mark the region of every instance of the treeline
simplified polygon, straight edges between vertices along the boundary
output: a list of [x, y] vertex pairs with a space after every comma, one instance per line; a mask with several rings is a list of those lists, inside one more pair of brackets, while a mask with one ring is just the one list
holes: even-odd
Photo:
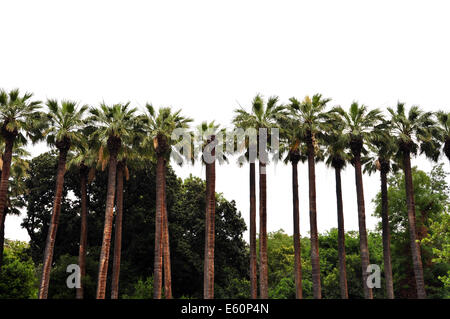
[[[111, 298], [118, 298], [121, 261], [124, 206], [124, 188], [130, 177], [130, 166], [156, 164], [153, 275], [153, 298], [172, 298], [173, 247], [171, 243], [167, 186], [167, 168], [172, 158], [199, 161], [206, 166], [205, 206], [204, 223], [203, 298], [214, 298], [217, 236], [215, 182], [216, 161], [214, 151], [224, 151], [248, 160], [250, 171], [250, 256], [249, 269], [252, 298], [269, 298], [269, 272], [267, 244], [267, 180], [265, 172], [268, 161], [267, 149], [260, 147], [255, 157], [251, 153], [256, 143], [248, 137], [243, 146], [232, 150], [226, 149], [215, 139], [227, 130], [214, 122], [201, 124], [195, 129], [201, 133], [192, 146], [202, 151], [178, 153], [175, 145], [181, 141], [172, 137], [176, 129], [184, 129], [190, 136], [195, 130], [189, 125], [193, 120], [170, 108], [154, 109], [152, 105], [146, 104], [145, 113], [141, 113], [129, 103], [91, 107], [66, 100], [47, 100], [44, 111], [41, 102], [32, 100], [32, 94], [0, 90], [1, 135], [3, 144], [0, 192], [0, 228], [4, 228], [4, 219], [8, 210], [22, 205], [20, 195], [25, 188], [18, 181], [24, 178], [28, 163], [22, 160], [26, 153], [23, 147], [29, 141], [44, 140], [58, 152], [58, 163], [54, 174], [56, 182], [52, 196], [51, 215], [46, 237], [39, 291], [39, 298], [47, 298], [62, 211], [66, 215], [63, 197], [67, 169], [77, 169], [79, 176], [79, 190], [81, 221], [79, 240], [70, 243], [79, 249], [78, 259], [83, 283], [86, 277], [87, 262], [89, 201], [91, 195], [87, 190], [97, 171], [107, 171], [107, 179], [104, 185], [104, 218], [95, 298], [106, 298], [108, 275], [111, 274]], [[407, 110], [402, 102], [394, 108], [387, 108], [388, 114], [354, 102], [347, 111], [340, 107], [328, 107], [330, 99], [317, 94], [302, 100], [291, 98], [288, 103], [281, 104], [277, 96], [265, 100], [259, 94], [253, 99], [250, 111], [241, 108], [234, 111], [233, 127], [256, 130], [258, 145], [274, 142], [273, 136], [261, 136], [260, 129], [279, 129], [278, 147], [273, 155], [292, 165], [294, 271], [296, 298], [303, 298], [298, 199], [298, 163], [304, 161], [308, 163], [312, 290], [314, 298], [322, 298], [321, 260], [317, 227], [315, 163], [323, 159], [334, 171], [336, 182], [338, 233], [339, 277], [341, 298], [349, 298], [348, 290], [341, 182], [340, 172], [348, 163], [354, 167], [359, 226], [359, 245], [361, 262], [362, 286], [365, 298], [373, 298], [373, 292], [367, 283], [370, 257], [365, 219], [363, 173], [381, 172], [381, 206], [384, 270], [387, 298], [394, 298], [387, 184], [389, 173], [401, 169], [404, 173], [405, 200], [403, 204], [407, 208], [409, 241], [417, 298], [426, 298], [424, 271], [416, 219], [416, 207], [411, 162], [411, 157], [420, 153], [437, 162], [442, 152], [450, 159], [450, 118], [447, 112], [426, 112], [415, 106]], [[256, 223], [256, 161], [259, 167], [259, 259], [257, 262]], [[84, 298], [84, 285], [77, 289], [77, 298]], [[204, 153], [212, 150], [213, 161]], [[114, 226], [114, 247], [111, 246]], [[48, 182], [40, 187], [48, 188]], [[146, 213], [152, 213], [148, 205]], [[10, 204], [17, 199], [16, 206]]]

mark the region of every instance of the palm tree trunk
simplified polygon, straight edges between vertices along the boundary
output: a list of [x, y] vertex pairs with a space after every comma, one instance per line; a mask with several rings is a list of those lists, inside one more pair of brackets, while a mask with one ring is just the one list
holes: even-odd
[[109, 138], [108, 142], [109, 156], [110, 156], [109, 161], [107, 193], [105, 213], [105, 221], [103, 235], [102, 245], [99, 264], [99, 269], [96, 298], [99, 299], [105, 299], [108, 268], [110, 250], [113, 219], [116, 182], [117, 164], [117, 155], [120, 148], [120, 140]]
[[380, 174], [381, 182], [381, 193], [382, 215], [382, 230], [383, 244], [384, 266], [386, 289], [388, 299], [394, 299], [393, 281], [391, 260], [390, 239], [389, 214], [388, 205], [387, 180], [387, 175], [389, 168], [389, 163], [382, 163], [380, 160], [381, 166]]
[[86, 260], [87, 238], [87, 167], [82, 165], [80, 168], [80, 180], [81, 202], [81, 228], [80, 237], [79, 256], [79, 260], [80, 274], [81, 278], [80, 283], [81, 283], [80, 288], [76, 288], [76, 299], [84, 299], [84, 280], [86, 272]]
[[[215, 162], [212, 163], [206, 163], [206, 211], [205, 242], [204, 271], [205, 275], [204, 286], [204, 299], [214, 299], [214, 256], [215, 234]], [[214, 156], [214, 149], [210, 155]]]
[[416, 284], [417, 294], [418, 299], [425, 299], [426, 297], [422, 263], [419, 243], [417, 242], [417, 238], [415, 218], [415, 208], [414, 193], [410, 155], [408, 152], [405, 152], [403, 156], [403, 167], [405, 175], [405, 183], [407, 204], [409, 227], [411, 249], [413, 262], [413, 266], [415, 277]]
[[266, 201], [267, 197], [266, 190], [267, 192], [266, 183], [267, 183], [266, 176], [266, 164], [259, 161], [259, 171], [260, 193], [260, 204], [259, 208], [260, 212], [260, 232], [259, 239], [260, 261], [260, 299], [268, 299], [268, 267], [267, 244], [267, 205]]
[[166, 163], [164, 160], [164, 171], [163, 186], [162, 190], [163, 194], [162, 215], [162, 242], [164, 261], [163, 268], [164, 266], [164, 295], [166, 299], [172, 299], [171, 273], [171, 269], [170, 246], [169, 239], [168, 218], [166, 196]]
[[66, 156], [69, 148], [67, 144], [64, 148], [60, 148], [56, 180], [56, 187], [51, 221], [48, 232], [44, 254], [43, 268], [39, 291], [39, 299], [47, 299], [48, 295], [48, 290], [50, 278], [50, 273], [53, 259], [53, 255], [55, 242], [59, 220], [63, 190], [64, 178], [66, 167]]
[[255, 176], [256, 174], [255, 163], [250, 163], [250, 271], [251, 293], [251, 299], [257, 299], [257, 259], [256, 236], [256, 187]]
[[339, 277], [341, 296], [342, 299], [348, 299], [347, 275], [346, 272], [346, 262], [345, 239], [344, 221], [343, 206], [342, 192], [341, 177], [341, 168], [337, 167], [335, 170], [336, 190], [337, 206], [338, 232], [338, 243], [339, 265]]
[[293, 200], [293, 221], [294, 225], [293, 227], [294, 237], [293, 235], [294, 243], [294, 272], [296, 291], [296, 299], [302, 299], [302, 275], [301, 252], [300, 234], [299, 215], [299, 205], [298, 182], [298, 161], [291, 161], [292, 167], [292, 178]]
[[117, 211], [115, 221], [115, 232], [114, 247], [113, 268], [111, 290], [111, 299], [118, 299], [120, 268], [121, 253], [122, 233], [123, 204], [123, 196], [124, 188], [123, 190], [124, 176], [124, 164], [122, 161], [117, 164], [117, 184], [116, 188], [117, 192], [116, 207]]
[[163, 224], [162, 220], [163, 216], [163, 210], [164, 194], [163, 190], [164, 186], [164, 157], [158, 153], [157, 161], [156, 176], [156, 199], [155, 234], [155, 240], [154, 263], [154, 299], [161, 299], [162, 283], [162, 267], [163, 261], [162, 248], [162, 228]]
[[367, 270], [370, 263], [369, 259], [369, 255], [367, 234], [365, 216], [365, 207], [363, 185], [362, 175], [361, 162], [360, 154], [356, 154], [354, 157], [355, 174], [356, 186], [357, 197], [358, 213], [359, 231], [360, 239], [360, 252], [362, 268], [362, 275], [364, 291], [364, 295], [366, 299], [373, 299], [372, 289], [368, 287], [367, 282], [368, 274]]
[[4, 245], [5, 235], [5, 221], [7, 213], [7, 209], [6, 208], [2, 218], [3, 219], [2, 222], [0, 230], [0, 271], [3, 264]]
[[14, 137], [4, 137], [5, 143], [5, 150], [3, 156], [3, 164], [1, 172], [0, 191], [0, 228], [3, 227], [4, 220], [3, 216], [5, 212], [6, 208], [7, 199], [7, 195], [9, 183], [10, 172], [12, 156], [14, 140]]
[[314, 146], [311, 141], [308, 144], [308, 166], [309, 188], [309, 196], [310, 218], [311, 253], [312, 276], [313, 286], [313, 295], [315, 299], [321, 299], [320, 265], [319, 248], [318, 238], [317, 221], [316, 198], [315, 170], [314, 151]]

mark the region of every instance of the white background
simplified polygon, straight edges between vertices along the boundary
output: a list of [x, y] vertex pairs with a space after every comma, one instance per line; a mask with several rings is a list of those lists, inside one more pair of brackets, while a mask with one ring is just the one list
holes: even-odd
[[[319, 92], [333, 99], [330, 105], [340, 105], [347, 108], [353, 100], [384, 109], [400, 100], [410, 105], [417, 104], [427, 110], [449, 109], [450, 41], [450, 12], [446, 1], [242, 1], [195, 1], [8, 1], [0, 0], [0, 87], [8, 90], [16, 87], [33, 92], [38, 99], [65, 98], [97, 106], [100, 101], [111, 103], [131, 101], [133, 105], [142, 108], [148, 100], [156, 106], [171, 106], [182, 109], [185, 115], [194, 118], [196, 122], [215, 120], [228, 127], [235, 108], [240, 105], [248, 107], [255, 94], [279, 95], [283, 102], [294, 96], [299, 98]], [[268, 168], [268, 231], [282, 229], [292, 234], [291, 168], [282, 164]], [[248, 221], [248, 167], [239, 168], [231, 164], [217, 168], [217, 191], [223, 193], [227, 199], [235, 199], [244, 218]], [[316, 167], [318, 223], [320, 232], [337, 226], [335, 195], [334, 172], [320, 164]], [[353, 167], [349, 166], [343, 175], [345, 226], [347, 230], [358, 230]], [[300, 214], [301, 232], [305, 236], [309, 230], [307, 165], [299, 165]], [[373, 208], [372, 200], [379, 188], [379, 176], [364, 177], [367, 224], [373, 230], [378, 220], [371, 216]], [[8, 216], [6, 223], [6, 238], [29, 240], [26, 231], [20, 228], [21, 217]], [[204, 177], [204, 170], [201, 166], [176, 168], [176, 173], [183, 177], [193, 174]], [[433, 164], [419, 157], [412, 162], [428, 171]], [[45, 144], [30, 148], [35, 156], [46, 150]], [[443, 159], [446, 170], [450, 171], [447, 159]]]

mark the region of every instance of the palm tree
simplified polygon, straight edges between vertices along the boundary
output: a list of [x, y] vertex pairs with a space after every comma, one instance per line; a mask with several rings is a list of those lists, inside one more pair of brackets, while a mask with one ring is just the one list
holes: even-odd
[[38, 133], [41, 124], [43, 123], [42, 118], [42, 113], [38, 112], [41, 107], [41, 101], [31, 101], [33, 93], [26, 93], [21, 97], [18, 89], [13, 89], [8, 94], [5, 90], [0, 90], [0, 115], [1, 135], [5, 144], [2, 162], [3, 160], [2, 172], [0, 186], [0, 229], [3, 227], [4, 213], [6, 205], [9, 180], [12, 157], [14, 144], [16, 140], [20, 140], [21, 144], [25, 145], [27, 141], [26, 136], [30, 136], [34, 142], [34, 133]]
[[360, 243], [360, 250], [363, 279], [364, 295], [366, 299], [373, 299], [372, 289], [367, 284], [368, 273], [367, 269], [370, 263], [366, 225], [365, 218], [365, 208], [363, 184], [361, 153], [365, 154], [367, 151], [364, 146], [374, 127], [382, 118], [380, 110], [376, 109], [368, 111], [367, 106], [359, 104], [353, 101], [348, 112], [344, 111], [341, 107], [336, 107], [331, 111], [339, 115], [346, 126], [343, 134], [347, 134], [348, 145], [352, 156], [351, 161], [355, 169], [355, 175], [357, 199]]
[[305, 144], [301, 142], [305, 139], [302, 135], [302, 130], [299, 122], [289, 117], [279, 119], [282, 142], [280, 148], [280, 154], [288, 153], [284, 160], [286, 164], [290, 161], [292, 168], [293, 215], [293, 230], [294, 252], [294, 274], [297, 299], [302, 299], [302, 275], [300, 231], [299, 216], [299, 205], [298, 182], [298, 165], [299, 161], [305, 162], [307, 160]]
[[[225, 131], [220, 129], [220, 125], [216, 125], [214, 121], [210, 122], [204, 122], [197, 127], [198, 144], [198, 148], [201, 153], [201, 160], [206, 168], [206, 192], [205, 233], [204, 269], [204, 299], [214, 299], [214, 256], [215, 234], [215, 208], [216, 204], [215, 195], [215, 184], [216, 176], [215, 169], [216, 159], [220, 163], [227, 159], [222, 156], [224, 147], [223, 140]], [[216, 153], [216, 149], [221, 152]]]
[[83, 125], [83, 115], [87, 108], [85, 105], [78, 108], [76, 102], [68, 101], [63, 101], [59, 104], [57, 100], [47, 100], [49, 127], [42, 133], [46, 136], [48, 144], [57, 148], [59, 152], [59, 156], [56, 179], [56, 187], [51, 220], [47, 235], [46, 245], [44, 253], [44, 257], [42, 274], [39, 291], [39, 299], [46, 299], [48, 294], [48, 289], [50, 278], [50, 273], [53, 260], [53, 253], [61, 208], [61, 204], [67, 157], [69, 151], [72, 145], [77, 145], [80, 141], [82, 135], [80, 131]]
[[76, 299], [83, 299], [84, 295], [84, 280], [86, 273], [87, 233], [88, 235], [87, 229], [88, 205], [87, 186], [92, 181], [95, 176], [95, 167], [97, 156], [97, 149], [89, 145], [90, 144], [86, 136], [90, 136], [88, 132], [84, 132], [87, 133], [82, 137], [80, 142], [76, 149], [75, 153], [70, 154], [70, 159], [68, 162], [68, 169], [76, 168], [79, 174], [80, 179], [81, 219], [79, 253], [79, 259], [78, 264], [80, 268], [80, 287], [76, 289]]
[[135, 129], [134, 133], [136, 134], [130, 136], [133, 140], [129, 140], [122, 144], [121, 150], [118, 155], [117, 173], [116, 196], [116, 210], [115, 225], [114, 229], [115, 233], [114, 245], [113, 268], [111, 290], [111, 299], [118, 299], [119, 284], [120, 266], [121, 257], [122, 235], [123, 204], [124, 186], [124, 181], [129, 179], [129, 169], [128, 164], [129, 162], [136, 163], [136, 160], [140, 158], [139, 156], [141, 151], [138, 147], [136, 138], [140, 132]]
[[318, 140], [325, 125], [325, 117], [323, 112], [330, 99], [326, 98], [322, 98], [322, 94], [315, 94], [312, 99], [307, 96], [302, 103], [292, 96], [289, 107], [291, 111], [293, 118], [299, 122], [302, 130], [302, 134], [305, 139], [307, 147], [309, 182], [310, 225], [311, 247], [312, 281], [313, 279], [313, 294], [315, 299], [321, 299], [320, 267], [317, 222], [316, 197], [315, 172], [315, 157], [319, 150], [319, 144]]
[[338, 244], [339, 266], [339, 278], [341, 297], [343, 299], [348, 299], [348, 291], [347, 280], [346, 263], [345, 240], [344, 218], [342, 193], [341, 172], [345, 167], [347, 162], [350, 158], [346, 151], [348, 141], [347, 136], [343, 133], [344, 123], [337, 118], [331, 115], [329, 119], [327, 132], [324, 136], [326, 147], [326, 165], [335, 169], [335, 175], [337, 209], [338, 231]]
[[369, 147], [374, 154], [374, 158], [369, 158], [364, 168], [364, 172], [371, 174], [378, 170], [380, 171], [381, 189], [381, 206], [382, 228], [383, 248], [384, 268], [386, 287], [386, 291], [388, 299], [394, 299], [394, 295], [392, 269], [391, 256], [390, 241], [389, 208], [387, 188], [387, 176], [392, 169], [397, 170], [397, 164], [391, 164], [398, 151], [397, 145], [391, 134], [392, 129], [387, 121], [383, 121], [374, 131], [374, 133], [369, 137], [368, 144]]
[[[163, 258], [164, 255], [164, 289], [165, 297], [169, 299], [172, 298], [171, 283], [170, 249], [169, 242], [168, 221], [167, 214], [165, 193], [166, 173], [166, 167], [170, 157], [174, 155], [175, 150], [172, 146], [178, 141], [172, 139], [171, 136], [175, 129], [187, 129], [192, 119], [181, 116], [181, 110], [174, 112], [169, 107], [160, 108], [157, 113], [151, 104], [146, 104], [147, 113], [141, 118], [144, 131], [147, 133], [143, 141], [144, 146], [153, 150], [156, 155], [157, 166], [156, 179], [156, 206], [155, 229], [155, 247], [154, 270], [154, 299], [160, 299], [162, 291], [162, 280]], [[182, 154], [189, 157], [192, 154]]]
[[450, 161], [450, 112], [449, 112], [440, 111], [436, 113], [437, 120], [440, 127], [440, 137], [441, 141], [444, 145], [443, 151], [449, 161]]
[[396, 110], [388, 108], [391, 118], [390, 122], [392, 126], [392, 135], [395, 139], [398, 149], [398, 156], [401, 157], [401, 162], [405, 177], [405, 185], [407, 205], [411, 251], [417, 292], [417, 296], [420, 300], [426, 298], [426, 294], [420, 248], [417, 238], [415, 210], [414, 190], [413, 185], [411, 163], [411, 156], [416, 156], [420, 145], [420, 151], [433, 160], [437, 160], [440, 152], [440, 146], [435, 137], [440, 135], [433, 119], [433, 114], [430, 112], [422, 112], [418, 106], [412, 106], [407, 114], [403, 103], [398, 102]]
[[[241, 108], [235, 111], [237, 114], [232, 122], [242, 124], [244, 128], [253, 128], [257, 130], [258, 134], [258, 144], [260, 141], [259, 129], [263, 129], [278, 128], [277, 120], [284, 115], [284, 106], [278, 104], [279, 98], [275, 96], [269, 98], [266, 104], [262, 97], [258, 93], [252, 102], [252, 112], [250, 113]], [[267, 196], [266, 159], [266, 150], [258, 150], [259, 168], [259, 192], [260, 203], [259, 201], [260, 223], [259, 248], [260, 254], [260, 296], [263, 300], [268, 298], [268, 268], [267, 245]]]
[[122, 140], [126, 140], [133, 132], [136, 125], [135, 108], [129, 108], [130, 103], [122, 104], [115, 104], [111, 106], [102, 103], [99, 108], [90, 108], [91, 115], [89, 120], [92, 121], [92, 126], [96, 128], [93, 133], [92, 138], [101, 142], [102, 146], [100, 153], [101, 155], [105, 149], [109, 154], [108, 169], [108, 179], [104, 230], [99, 265], [99, 269], [96, 298], [101, 299], [105, 299], [107, 277], [111, 239], [116, 182], [117, 164], [117, 158], [122, 144]]

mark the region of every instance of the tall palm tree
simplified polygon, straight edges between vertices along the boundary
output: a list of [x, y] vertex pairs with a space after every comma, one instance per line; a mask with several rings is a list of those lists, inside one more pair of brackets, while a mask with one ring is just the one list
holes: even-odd
[[95, 129], [93, 132], [92, 138], [101, 142], [103, 146], [100, 154], [102, 154], [103, 150], [107, 151], [109, 155], [108, 168], [108, 179], [104, 229], [103, 234], [102, 246], [100, 256], [96, 299], [104, 299], [106, 291], [106, 284], [108, 268], [112, 229], [117, 167], [117, 158], [122, 144], [122, 140], [127, 139], [133, 132], [136, 125], [136, 109], [128, 107], [130, 103], [122, 104], [115, 104], [111, 106], [102, 103], [99, 108], [90, 108], [91, 115], [89, 119]]
[[53, 260], [53, 254], [60, 214], [63, 188], [67, 157], [69, 151], [72, 145], [78, 145], [82, 135], [80, 131], [84, 124], [83, 119], [83, 115], [87, 108], [85, 105], [78, 108], [76, 102], [68, 101], [63, 101], [60, 103], [56, 100], [51, 99], [47, 101], [49, 126], [43, 133], [47, 140], [47, 144], [58, 149], [59, 155], [56, 179], [56, 186], [51, 221], [49, 226], [44, 254], [43, 268], [39, 291], [39, 299], [46, 299], [48, 294], [48, 289], [50, 278], [50, 273]]
[[386, 291], [388, 299], [394, 299], [394, 295], [392, 269], [391, 257], [390, 240], [389, 211], [389, 207], [387, 189], [387, 176], [392, 169], [397, 169], [395, 162], [392, 164], [398, 151], [397, 144], [391, 134], [392, 129], [388, 121], [383, 120], [381, 124], [376, 127], [373, 134], [368, 138], [368, 146], [374, 155], [374, 157], [368, 159], [363, 171], [371, 174], [377, 171], [380, 171], [381, 190], [381, 206], [382, 228], [383, 248], [384, 270], [386, 286]]
[[[206, 186], [205, 239], [204, 262], [204, 299], [214, 299], [214, 257], [215, 235], [215, 205], [216, 207], [215, 192], [216, 171], [215, 166], [217, 160], [221, 164], [226, 158], [222, 156], [224, 147], [223, 140], [225, 133], [224, 129], [220, 129], [220, 125], [216, 125], [214, 121], [210, 122], [203, 122], [197, 128], [198, 143], [197, 147], [201, 153], [201, 160], [206, 169]], [[217, 149], [221, 152], [216, 153]]]
[[311, 253], [312, 274], [313, 286], [313, 292], [314, 298], [321, 299], [320, 264], [317, 223], [316, 196], [315, 171], [315, 162], [316, 156], [319, 150], [319, 140], [325, 124], [325, 116], [323, 112], [330, 99], [323, 98], [321, 94], [315, 94], [312, 99], [307, 96], [302, 102], [293, 97], [290, 100], [289, 108], [290, 108], [293, 118], [297, 120], [302, 130], [302, 134], [306, 142], [307, 149], [309, 184], [309, 197], [310, 219]]
[[119, 291], [119, 285], [120, 267], [121, 257], [122, 235], [123, 206], [124, 188], [124, 182], [129, 179], [129, 169], [128, 164], [131, 160], [132, 164], [136, 164], [136, 160], [140, 159], [140, 153], [141, 149], [137, 146], [139, 133], [136, 128], [134, 134], [130, 136], [131, 140], [123, 141], [121, 149], [118, 155], [116, 191], [116, 208], [115, 225], [114, 230], [115, 232], [114, 245], [113, 268], [111, 290], [111, 299], [118, 299]]
[[34, 142], [35, 133], [41, 129], [42, 119], [42, 114], [38, 111], [41, 107], [41, 101], [31, 101], [33, 93], [25, 93], [22, 97], [18, 89], [12, 89], [9, 93], [0, 89], [0, 132], [5, 144], [4, 151], [2, 159], [3, 163], [0, 187], [0, 228], [2, 228], [4, 219], [3, 216], [6, 205], [9, 180], [12, 157], [14, 144], [16, 140], [20, 140], [21, 144], [25, 145], [27, 141], [26, 136], [31, 137]]
[[376, 109], [370, 110], [364, 105], [360, 105], [353, 101], [348, 112], [344, 111], [341, 107], [336, 107], [331, 111], [339, 116], [346, 126], [344, 132], [347, 136], [348, 144], [351, 154], [351, 161], [355, 169], [355, 175], [358, 211], [358, 218], [360, 242], [360, 250], [363, 279], [364, 295], [366, 299], [373, 299], [372, 289], [367, 284], [368, 271], [367, 270], [370, 263], [365, 216], [365, 206], [363, 185], [362, 166], [361, 155], [367, 152], [365, 144], [374, 127], [382, 118], [380, 110]]
[[82, 132], [84, 133], [79, 144], [74, 152], [70, 154], [70, 158], [67, 165], [69, 170], [75, 168], [78, 172], [80, 179], [81, 219], [80, 231], [79, 254], [78, 264], [80, 268], [80, 287], [76, 289], [76, 299], [83, 299], [84, 295], [84, 281], [86, 273], [87, 236], [88, 234], [87, 226], [88, 212], [88, 199], [87, 190], [88, 184], [95, 178], [95, 168], [98, 154], [98, 149], [88, 144], [91, 144], [87, 137], [89, 136], [89, 132]]
[[426, 298], [426, 294], [420, 248], [417, 238], [415, 210], [415, 205], [411, 163], [411, 156], [417, 155], [420, 146], [420, 151], [433, 160], [437, 160], [440, 152], [440, 146], [435, 137], [440, 135], [436, 126], [431, 112], [424, 112], [417, 106], [412, 106], [407, 113], [404, 104], [399, 102], [395, 110], [392, 108], [387, 108], [391, 116], [390, 122], [392, 126], [392, 135], [397, 143], [398, 151], [405, 177], [405, 183], [410, 239], [412, 259], [418, 299], [422, 299]]
[[[171, 136], [175, 129], [187, 129], [192, 119], [181, 116], [181, 110], [174, 112], [168, 107], [160, 108], [157, 113], [151, 104], [146, 104], [147, 113], [141, 118], [144, 131], [147, 133], [143, 140], [144, 146], [153, 150], [156, 155], [157, 166], [156, 177], [156, 207], [155, 230], [155, 247], [154, 270], [154, 299], [160, 299], [162, 292], [162, 281], [163, 259], [164, 256], [164, 294], [166, 298], [172, 298], [171, 283], [170, 248], [169, 241], [168, 222], [166, 204], [166, 194], [165, 190], [166, 176], [166, 168], [171, 156], [173, 156], [175, 151], [173, 147], [177, 141], [172, 139]], [[189, 158], [192, 154], [183, 154]]]
[[[276, 95], [271, 97], [265, 102], [262, 96], [257, 94], [252, 102], [252, 110], [250, 114], [242, 108], [235, 111], [236, 115], [233, 122], [242, 124], [244, 128], [253, 128], [257, 130], [258, 134], [258, 144], [260, 141], [259, 129], [265, 129], [278, 128], [278, 120], [284, 113], [284, 106], [278, 104], [279, 99]], [[259, 242], [260, 264], [259, 270], [260, 274], [260, 296], [263, 300], [268, 298], [268, 268], [267, 245], [267, 177], [266, 179], [267, 150], [258, 150], [259, 168], [259, 205], [260, 229]], [[269, 131], [266, 136], [269, 137]]]
[[341, 172], [345, 167], [350, 158], [346, 151], [348, 142], [347, 137], [343, 132], [344, 127], [344, 123], [334, 116], [329, 116], [328, 129], [326, 134], [324, 134], [324, 139], [326, 147], [326, 165], [330, 167], [334, 168], [335, 174], [337, 209], [338, 231], [338, 244], [339, 266], [339, 278], [341, 297], [343, 299], [348, 299], [348, 291], [347, 280], [346, 263], [345, 240], [344, 218], [342, 192]]
[[288, 117], [279, 118], [281, 138], [280, 154], [287, 154], [283, 161], [287, 164], [290, 161], [292, 168], [292, 181], [293, 215], [293, 231], [294, 253], [294, 275], [296, 291], [296, 299], [302, 299], [302, 275], [301, 252], [301, 241], [300, 230], [298, 181], [298, 163], [307, 161], [306, 150], [306, 146], [304, 142], [304, 136], [302, 136], [302, 131], [300, 123], [292, 118]]
[[450, 112], [438, 111], [436, 115], [440, 129], [440, 137], [441, 141], [444, 145], [443, 151], [448, 160], [450, 161]]

